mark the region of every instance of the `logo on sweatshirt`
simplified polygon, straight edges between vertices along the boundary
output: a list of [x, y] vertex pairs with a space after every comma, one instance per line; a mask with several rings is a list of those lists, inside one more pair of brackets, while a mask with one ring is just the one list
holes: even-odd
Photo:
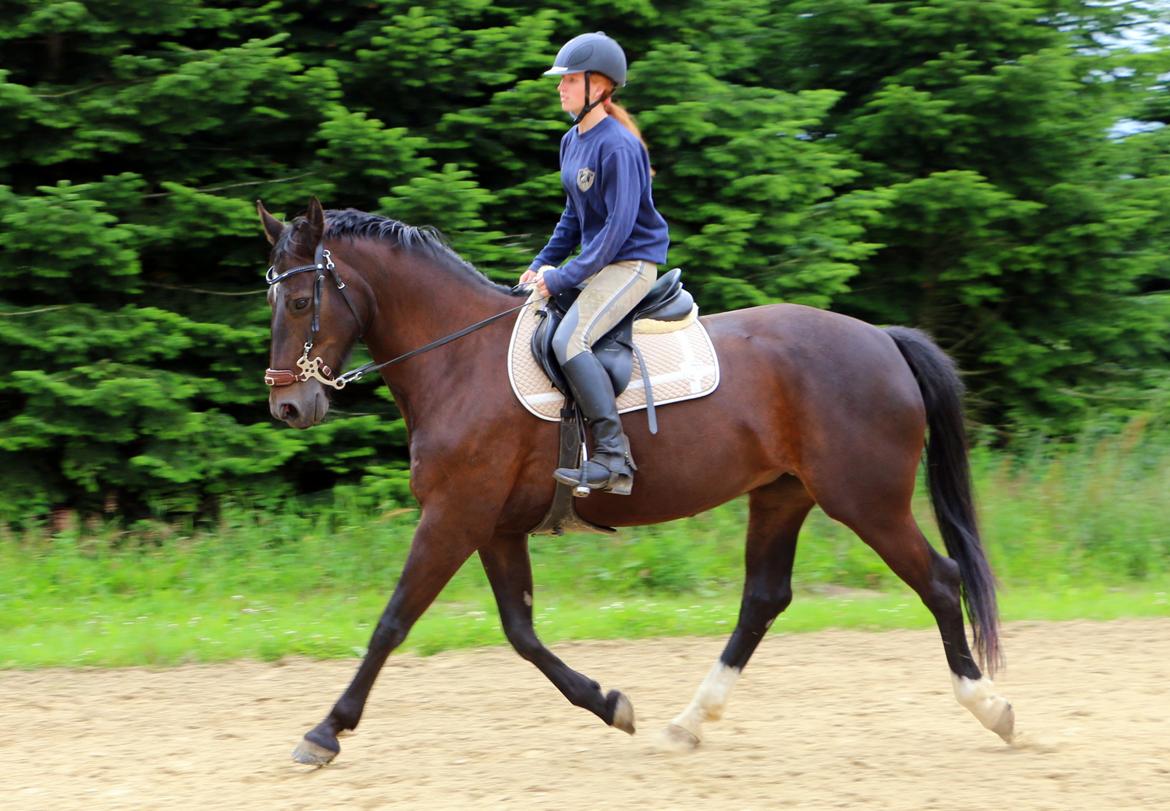
[[592, 169], [586, 168], [581, 168], [577, 174], [577, 184], [580, 191], [585, 192], [591, 188], [594, 182], [595, 177], [595, 173]]

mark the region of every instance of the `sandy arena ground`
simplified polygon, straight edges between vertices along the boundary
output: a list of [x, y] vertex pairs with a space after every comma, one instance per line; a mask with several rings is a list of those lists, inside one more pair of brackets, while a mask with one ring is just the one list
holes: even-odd
[[996, 682], [1015, 707], [1022, 744], [1009, 748], [956, 703], [935, 632], [775, 634], [766, 639], [733, 694], [723, 722], [706, 724], [704, 744], [690, 755], [662, 754], [652, 745], [656, 733], [684, 706], [722, 647], [723, 639], [703, 638], [557, 645], [558, 655], [608, 688], [622, 688], [635, 704], [639, 733], [631, 738], [567, 703], [540, 674], [508, 649], [392, 657], [376, 686], [360, 730], [342, 739], [342, 754], [324, 770], [298, 766], [288, 756], [301, 735], [322, 717], [353, 674], [356, 663], [297, 661], [151, 669], [1, 671], [0, 805], [7, 809], [380, 809], [384, 808], [687, 809], [840, 808], [861, 809], [1170, 809], [1170, 620], [1017, 624], [1003, 629], [1009, 666]]

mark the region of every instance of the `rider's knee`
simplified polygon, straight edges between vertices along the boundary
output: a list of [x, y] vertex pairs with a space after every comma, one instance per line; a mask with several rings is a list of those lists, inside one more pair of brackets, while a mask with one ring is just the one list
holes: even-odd
[[580, 353], [591, 349], [581, 338], [574, 338], [570, 331], [566, 331], [564, 335], [559, 329], [552, 342], [552, 348], [558, 362], [562, 366]]

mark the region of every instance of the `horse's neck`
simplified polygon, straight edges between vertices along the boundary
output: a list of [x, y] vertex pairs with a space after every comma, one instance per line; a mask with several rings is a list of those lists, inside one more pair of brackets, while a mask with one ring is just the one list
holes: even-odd
[[[373, 359], [381, 363], [449, 335], [521, 302], [492, 286], [470, 270], [406, 251], [386, 248], [366, 252], [364, 277], [374, 304], [365, 342]], [[425, 416], [442, 414], [444, 404], [452, 401], [452, 388], [469, 386], [473, 372], [482, 366], [482, 354], [490, 345], [486, 331], [479, 331], [382, 371], [412, 432]]]

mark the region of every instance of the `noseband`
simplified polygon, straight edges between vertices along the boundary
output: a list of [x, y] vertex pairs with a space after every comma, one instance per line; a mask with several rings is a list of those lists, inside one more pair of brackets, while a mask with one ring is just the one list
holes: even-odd
[[325, 276], [328, 272], [358, 324], [362, 322], [347, 293], [345, 284], [336, 270], [329, 251], [324, 248], [323, 240], [317, 244], [313, 264], [299, 266], [277, 273], [274, 265], [266, 272], [266, 281], [270, 287], [292, 276], [309, 272], [316, 272], [313, 290], [312, 305], [313, 309], [309, 337], [304, 345], [302, 355], [297, 361], [298, 373], [291, 370], [267, 369], [264, 378], [266, 385], [273, 387], [282, 387], [313, 379], [336, 389], [342, 389], [349, 382], [347, 374], [334, 380], [333, 370], [319, 357], [309, 358], [319, 332], [321, 304]]

